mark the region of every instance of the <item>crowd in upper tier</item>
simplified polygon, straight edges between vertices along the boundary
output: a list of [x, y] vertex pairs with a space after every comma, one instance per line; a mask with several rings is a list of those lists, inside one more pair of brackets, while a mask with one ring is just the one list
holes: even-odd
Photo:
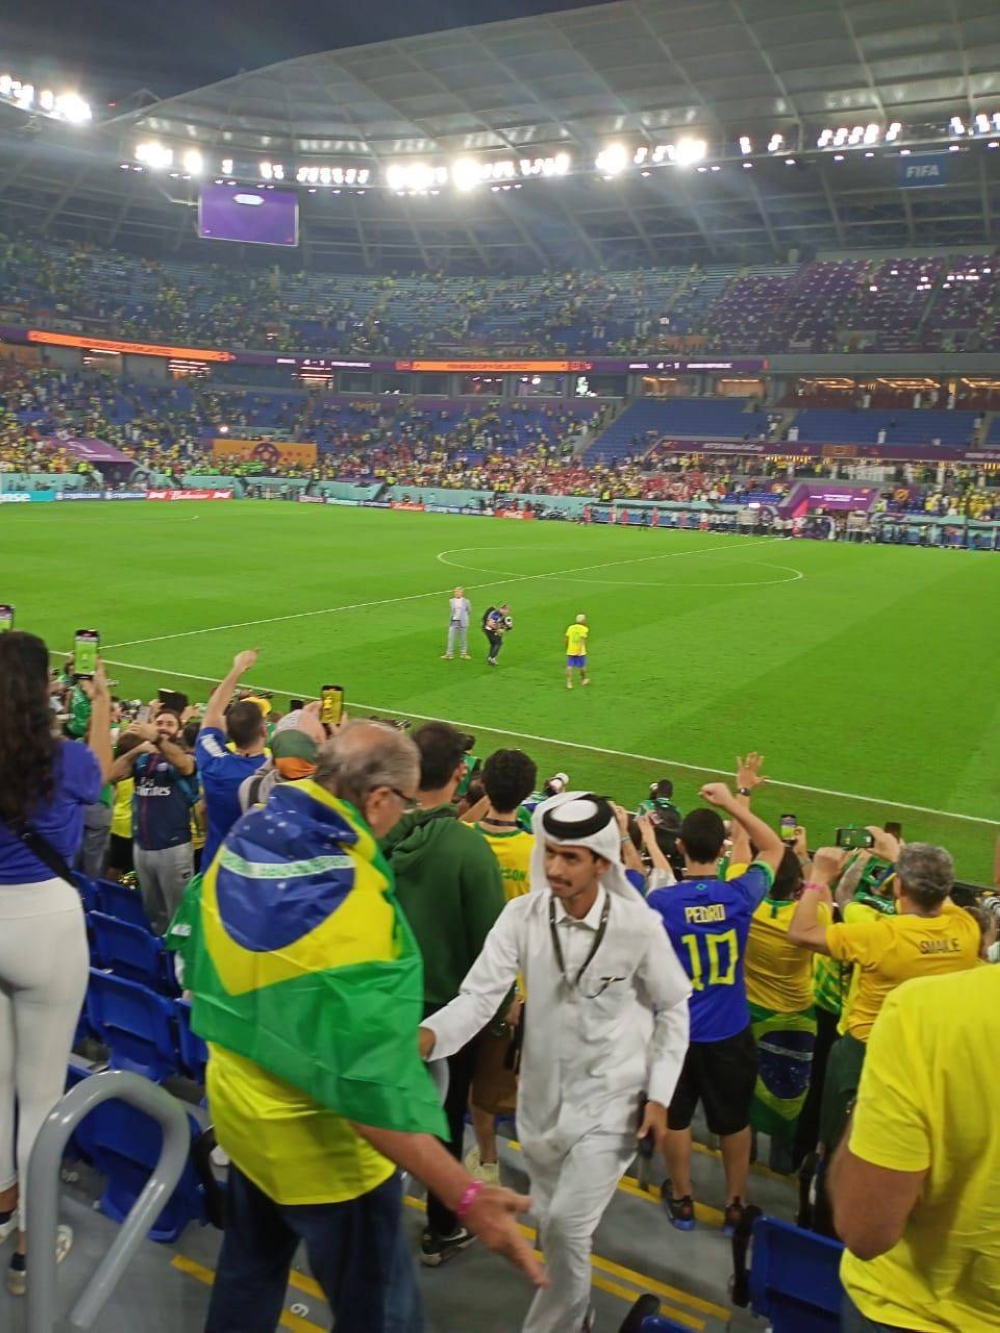
[[435, 352], [613, 355], [672, 353], [752, 355], [799, 351], [990, 350], [1000, 348], [1000, 267], [993, 253], [827, 260], [749, 268], [725, 265], [632, 272], [580, 271], [513, 277], [339, 275], [291, 268], [153, 260], [81, 244], [19, 236], [0, 239], [0, 309], [9, 320], [130, 339], [159, 339], [177, 344], [373, 356], [399, 356]]

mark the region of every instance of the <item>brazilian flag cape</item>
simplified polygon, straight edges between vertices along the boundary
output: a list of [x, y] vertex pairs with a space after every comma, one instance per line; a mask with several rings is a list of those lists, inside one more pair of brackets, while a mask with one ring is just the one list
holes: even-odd
[[359, 811], [310, 780], [276, 786], [266, 805], [239, 819], [199, 886], [193, 881], [183, 913], [191, 929], [181, 948], [185, 961], [185, 984], [193, 993], [192, 1029], [205, 1040], [232, 1051], [300, 1089], [337, 1115], [379, 1128], [449, 1137], [436, 1089], [417, 1051], [417, 1030], [423, 1014], [423, 964], [415, 939], [394, 897], [392, 874]]

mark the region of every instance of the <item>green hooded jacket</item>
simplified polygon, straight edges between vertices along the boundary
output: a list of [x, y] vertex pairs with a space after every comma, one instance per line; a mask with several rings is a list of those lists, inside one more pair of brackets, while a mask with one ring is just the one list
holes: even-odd
[[479, 955], [486, 937], [506, 903], [500, 868], [488, 844], [475, 829], [458, 821], [454, 805], [445, 805], [405, 815], [380, 844], [395, 876], [397, 898], [417, 939], [424, 961], [425, 1005], [434, 1010], [454, 999], [468, 970]]

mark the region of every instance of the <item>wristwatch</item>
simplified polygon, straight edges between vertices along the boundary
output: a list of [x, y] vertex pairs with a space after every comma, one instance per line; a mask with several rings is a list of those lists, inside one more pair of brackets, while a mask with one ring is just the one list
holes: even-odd
[[740, 797], [751, 797], [751, 789], [746, 787], [739, 787], [737, 793]]

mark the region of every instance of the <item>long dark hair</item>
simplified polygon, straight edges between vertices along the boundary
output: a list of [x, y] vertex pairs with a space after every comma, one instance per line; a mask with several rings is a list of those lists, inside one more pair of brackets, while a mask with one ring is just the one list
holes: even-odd
[[57, 742], [52, 731], [52, 717], [48, 696], [48, 651], [42, 639], [24, 632], [10, 631], [0, 634], [0, 819], [16, 827], [27, 820], [38, 806], [51, 798], [54, 790], [54, 767]]

